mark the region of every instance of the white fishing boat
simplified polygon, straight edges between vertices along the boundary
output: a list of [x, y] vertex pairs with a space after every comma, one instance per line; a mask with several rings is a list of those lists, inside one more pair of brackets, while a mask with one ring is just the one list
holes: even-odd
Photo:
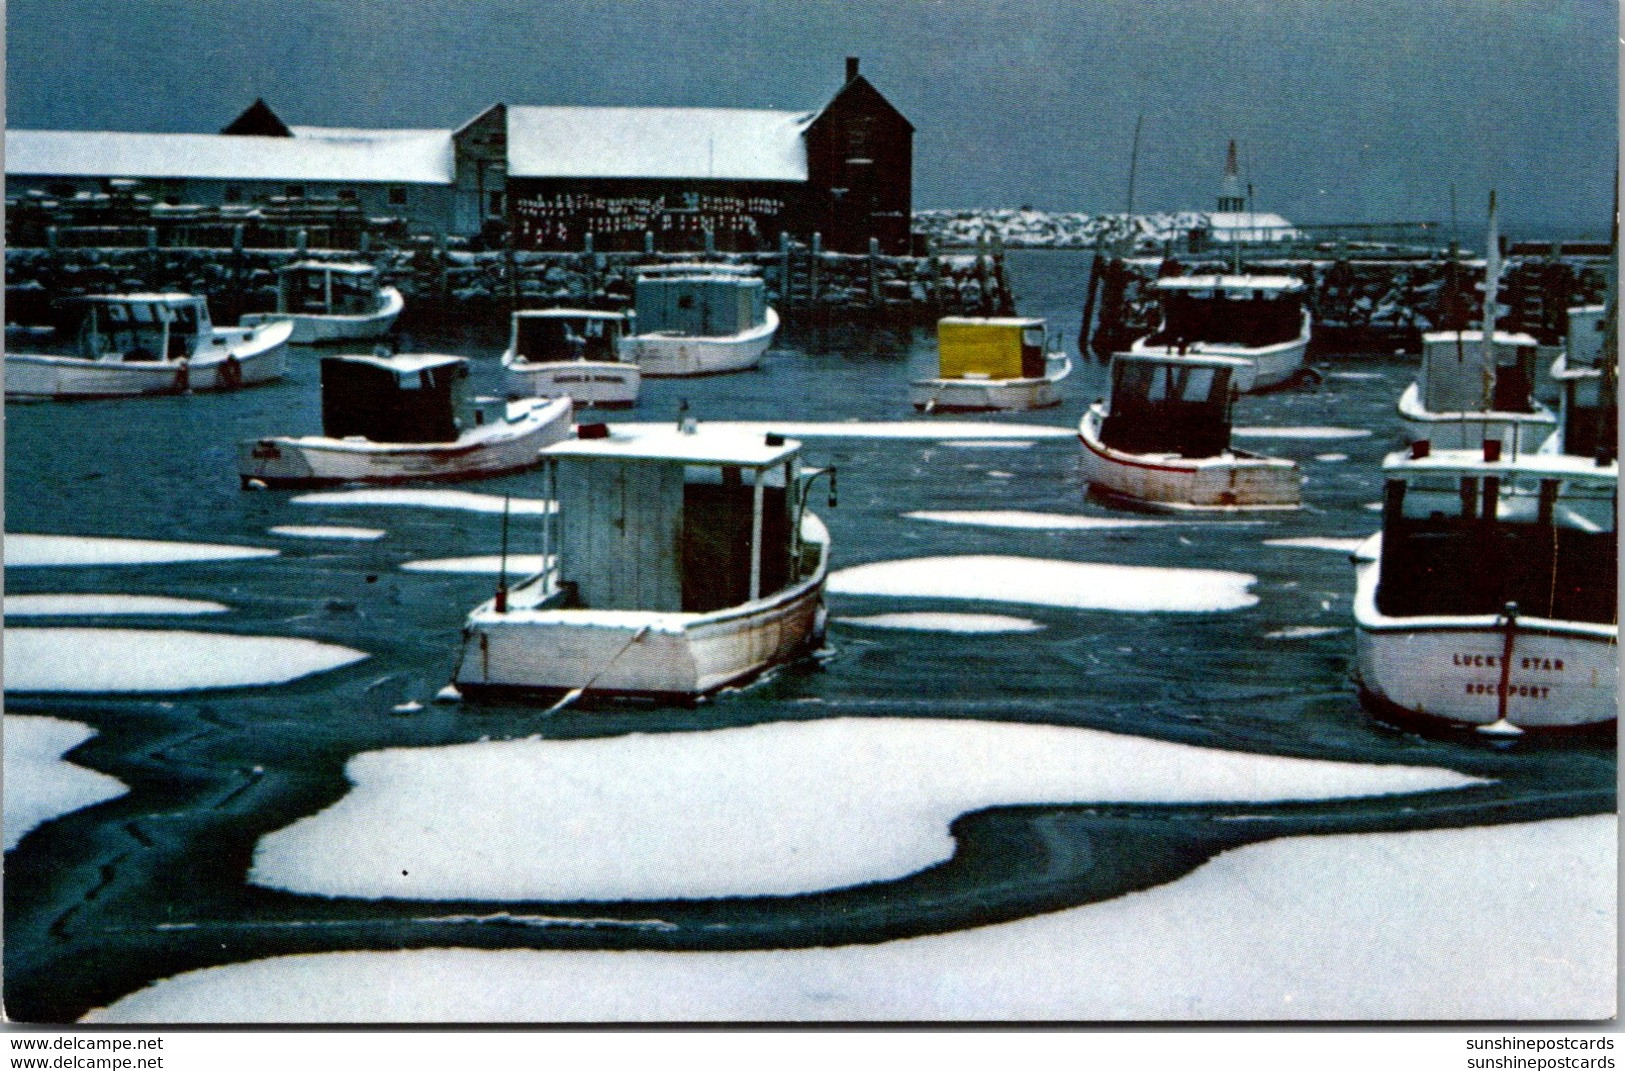
[[561, 308], [538, 310], [523, 310], [513, 313], [510, 344], [502, 358], [507, 392], [514, 397], [544, 397], [569, 396], [577, 406], [611, 407], [635, 405], [639, 394], [642, 372], [637, 364], [620, 357], [629, 322], [623, 313]]
[[1161, 510], [1222, 512], [1296, 509], [1300, 504], [1302, 477], [1295, 462], [1237, 450], [1230, 444], [1235, 379], [1245, 373], [1246, 361], [1229, 357], [1125, 353], [1113, 358], [1109, 398], [1091, 405], [1080, 422], [1083, 476], [1095, 491], [1136, 506]]
[[648, 377], [695, 376], [754, 368], [771, 344], [780, 322], [776, 311], [765, 303], [765, 284], [752, 267], [722, 264], [686, 264], [640, 267], [635, 282], [636, 333], [625, 340], [621, 357], [637, 363]]
[[1535, 399], [1535, 377], [1538, 342], [1530, 335], [1496, 330], [1500, 261], [1494, 192], [1490, 199], [1482, 329], [1430, 332], [1423, 335], [1422, 360], [1418, 379], [1404, 389], [1396, 405], [1409, 442], [1427, 441], [1434, 450], [1476, 450], [1491, 439], [1513, 455], [1539, 449], [1556, 428], [1556, 414]]
[[579, 436], [543, 450], [543, 493], [558, 502], [558, 511], [542, 519], [543, 571], [509, 588], [504, 577], [494, 598], [471, 611], [454, 683], [468, 697], [526, 693], [566, 702], [587, 696], [694, 699], [741, 682], [812, 648], [821, 637], [830, 540], [823, 523], [807, 509], [809, 484], [826, 470], [800, 467], [800, 443], [777, 436], [698, 427], [687, 420], [678, 428], [612, 430], [603, 425], [582, 425]]
[[1312, 319], [1304, 301], [1306, 289], [1302, 280], [1287, 276], [1237, 275], [1207, 275], [1161, 278], [1151, 286], [1160, 301], [1161, 319], [1157, 331], [1132, 343], [1130, 350], [1137, 354], [1235, 357], [1248, 365], [1236, 375], [1236, 390], [1246, 393], [1280, 386], [1301, 373], [1312, 332]]
[[1429, 719], [1515, 735], [1519, 730], [1614, 726], [1617, 721], [1617, 461], [1548, 454], [1503, 455], [1492, 439], [1481, 451], [1434, 451], [1422, 443], [1386, 459], [1383, 528], [1355, 553], [1357, 583], [1354, 609], [1359, 684], [1366, 699], [1379, 713], [1400, 719]]
[[1050, 407], [1061, 401], [1059, 384], [1071, 373], [1071, 364], [1057, 340], [1047, 337], [1044, 320], [1032, 318], [983, 318], [947, 317], [938, 322], [938, 377], [912, 382], [909, 397], [914, 407], [925, 412], [1016, 411]]
[[249, 439], [239, 444], [239, 474], [243, 486], [297, 487], [360, 483], [469, 480], [536, 466], [540, 449], [569, 435], [573, 411], [569, 398], [504, 400], [495, 398], [466, 400], [467, 360], [433, 353], [390, 356], [345, 355], [322, 359], [322, 435]]
[[281, 321], [253, 327], [224, 328], [212, 326], [205, 298], [177, 293], [91, 296], [78, 300], [83, 309], [75, 354], [5, 353], [5, 396], [16, 399], [102, 398], [236, 389], [278, 379], [283, 373], [291, 325]]
[[277, 309], [274, 313], [250, 313], [239, 319], [245, 327], [284, 319], [293, 323], [293, 344], [335, 344], [376, 339], [388, 334], [404, 306], [404, 298], [397, 288], [381, 285], [377, 268], [365, 263], [301, 261], [280, 269]]

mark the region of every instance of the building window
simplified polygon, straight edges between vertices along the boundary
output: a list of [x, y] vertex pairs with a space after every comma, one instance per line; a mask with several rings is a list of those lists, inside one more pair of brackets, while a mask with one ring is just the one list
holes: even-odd
[[489, 206], [488, 211], [490, 215], [501, 216], [504, 212], [505, 199], [503, 191], [495, 191], [488, 194], [488, 198]]
[[305, 186], [297, 184], [290, 184], [285, 186], [284, 191], [284, 195], [289, 198], [298, 199], [303, 199], [305, 196]]
[[336, 195], [339, 201], [353, 202], [357, 200], [357, 193], [354, 189], [346, 188], [341, 188], [336, 191]]
[[391, 186], [388, 192], [388, 203], [391, 205], [402, 206], [407, 203], [407, 189], [402, 186]]
[[241, 186], [230, 185], [225, 187], [224, 196], [225, 203], [240, 203], [244, 200]]
[[[65, 182], [53, 182], [46, 185], [46, 192], [56, 198], [73, 198], [78, 191], [76, 184]], [[1599, 329], [1602, 322], [1599, 321]]]

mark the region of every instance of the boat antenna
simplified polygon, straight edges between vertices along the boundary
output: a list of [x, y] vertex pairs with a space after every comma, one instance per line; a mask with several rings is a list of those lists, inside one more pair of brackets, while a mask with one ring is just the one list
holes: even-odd
[[[1125, 238], [1132, 234], [1134, 205], [1137, 171], [1137, 161], [1144, 115], [1141, 113], [1136, 119], [1131, 148], [1131, 157], [1127, 190], [1125, 218]], [[1132, 242], [1130, 242], [1130, 251], [1132, 251]]]
[[507, 593], [506, 576], [508, 553], [511, 493], [504, 493], [500, 543], [499, 579], [494, 601], [496, 612], [507, 612]]

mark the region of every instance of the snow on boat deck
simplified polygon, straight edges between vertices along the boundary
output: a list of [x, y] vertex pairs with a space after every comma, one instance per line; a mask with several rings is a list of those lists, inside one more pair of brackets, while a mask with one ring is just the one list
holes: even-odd
[[241, 635], [172, 630], [26, 627], [4, 629], [5, 691], [45, 693], [157, 693], [278, 684], [348, 665], [368, 657], [364, 652], [301, 638]]
[[967, 634], [1028, 633], [1042, 630], [1044, 626], [1032, 620], [1002, 615], [916, 612], [906, 612], [856, 617], [840, 617], [832, 619], [839, 624], [873, 628]]
[[292, 498], [291, 502], [308, 505], [357, 506], [393, 506], [450, 509], [501, 514], [505, 507], [511, 515], [538, 515], [552, 512], [555, 507], [551, 501], [526, 498], [507, 498], [497, 495], [455, 490], [407, 488], [360, 488], [349, 490], [305, 493]]
[[129, 565], [234, 560], [276, 556], [280, 551], [268, 548], [89, 536], [6, 533], [4, 537], [4, 559], [7, 568], [35, 567]]
[[958, 815], [989, 806], [1086, 801], [1249, 801], [1328, 798], [1455, 788], [1479, 782], [1442, 769], [1369, 765], [1232, 752], [1074, 727], [978, 721], [895, 718], [835, 718], [724, 729], [571, 740], [532, 739], [370, 752], [352, 758], [345, 769], [354, 789], [331, 807], [261, 839], [249, 879], [258, 885], [314, 895], [371, 898], [522, 900], [605, 900], [797, 894], [899, 878], [951, 858], [955, 844], [949, 826]]
[[1228, 571], [1063, 561], [1009, 556], [938, 556], [865, 564], [837, 571], [829, 577], [828, 591], [839, 594], [944, 598], [1131, 612], [1220, 612], [1256, 605], [1257, 597], [1248, 590], [1257, 578], [1249, 574]]
[[437, 949], [287, 956], [200, 970], [156, 983], [86, 1017], [90, 1022], [371, 1022], [938, 1020], [1602, 1019], [1615, 1014], [1616, 817], [1598, 816], [1493, 827], [1283, 838], [1229, 850], [1177, 881], [1117, 899], [976, 929], [869, 945], [739, 952]]
[[534, 575], [542, 571], [547, 561], [547, 556], [536, 554], [508, 554], [505, 561], [501, 555], [490, 555], [409, 561], [400, 566], [404, 571], [497, 574], [504, 571], [511, 577], [521, 577]]
[[193, 615], [226, 612], [230, 607], [217, 602], [174, 597], [109, 593], [41, 593], [35, 594], [8, 595], [3, 599], [5, 616], [106, 616], [129, 615]]
[[283, 525], [270, 528], [269, 532], [276, 535], [294, 538], [327, 539], [340, 539], [364, 541], [381, 539], [387, 532], [382, 529], [340, 526], [306, 525]]
[[62, 760], [62, 756], [96, 734], [88, 725], [49, 717], [6, 714], [3, 720], [4, 770], [3, 785], [4, 850], [10, 851], [32, 830], [51, 819], [127, 793], [128, 787], [114, 778]]

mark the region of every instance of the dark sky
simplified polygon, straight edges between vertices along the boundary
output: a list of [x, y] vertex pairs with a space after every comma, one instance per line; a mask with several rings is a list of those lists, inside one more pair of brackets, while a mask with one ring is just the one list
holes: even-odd
[[1449, 219], [1449, 186], [1456, 186], [1464, 235], [1480, 229], [1487, 189], [1498, 188], [1508, 229], [1528, 233], [1606, 233], [1617, 144], [1617, 7], [1612, 0], [767, 0], [10, 0], [7, 9], [7, 122], [25, 128], [215, 131], [259, 95], [291, 123], [364, 126], [455, 126], [493, 102], [815, 108], [839, 86], [844, 55], [861, 55], [865, 75], [915, 123], [917, 207], [1017, 206], [1122, 211], [1135, 116], [1145, 115], [1135, 206], [1141, 210], [1210, 208], [1227, 138], [1237, 138], [1258, 205], [1305, 222]]

